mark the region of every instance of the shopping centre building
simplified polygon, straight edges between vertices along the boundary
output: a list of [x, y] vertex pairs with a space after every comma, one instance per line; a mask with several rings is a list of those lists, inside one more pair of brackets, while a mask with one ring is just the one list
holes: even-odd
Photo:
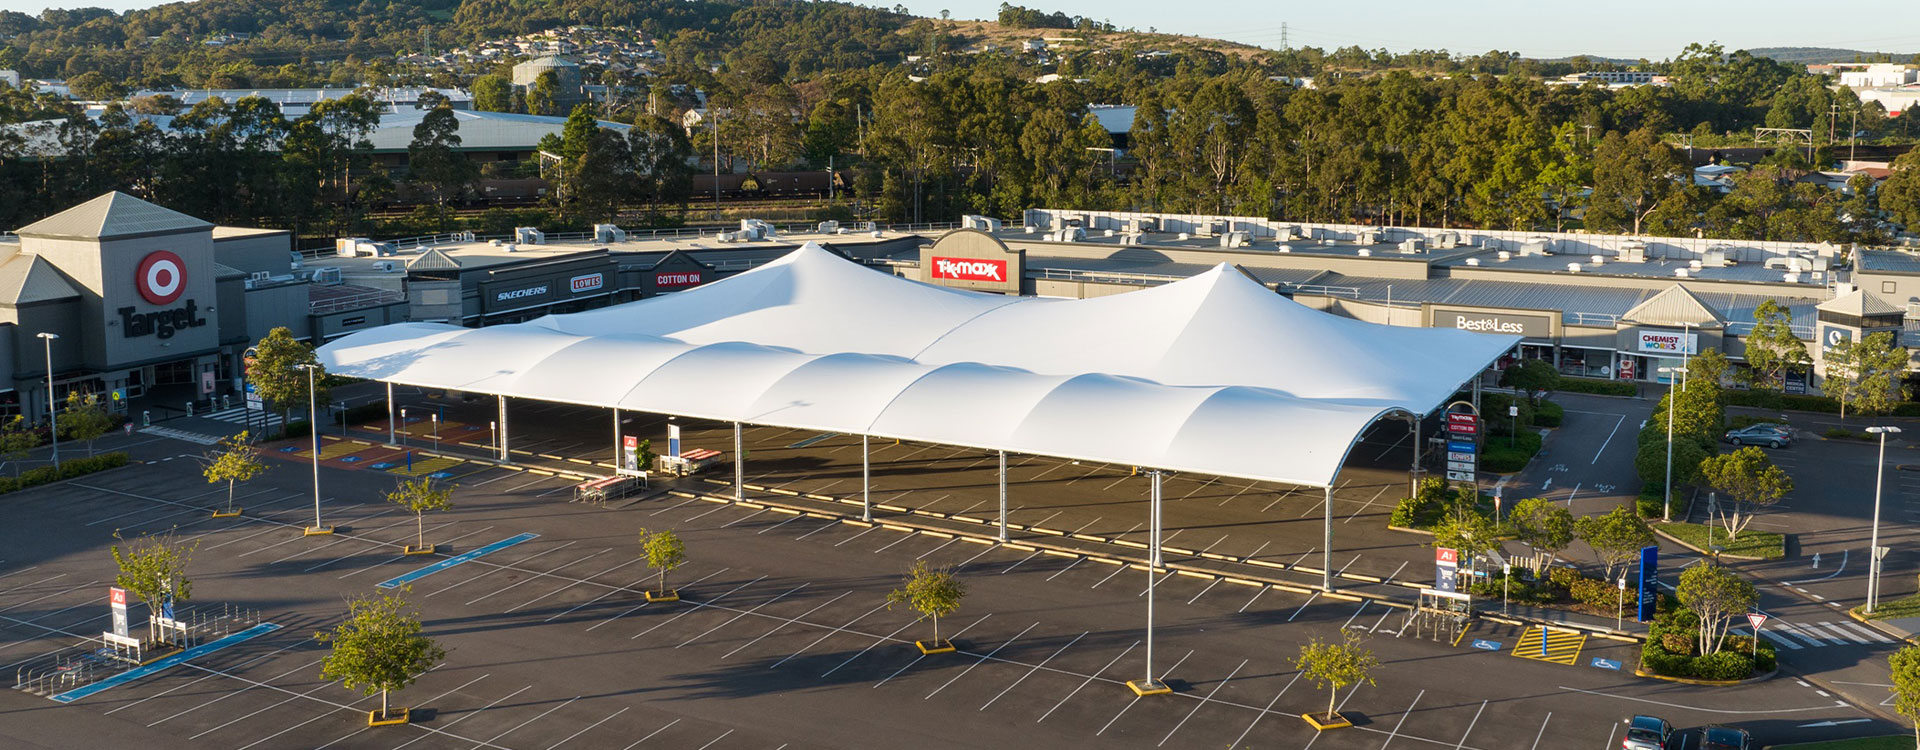
[[[0, 411], [44, 409], [46, 343], [36, 334], [51, 333], [56, 397], [72, 387], [134, 399], [160, 388], [174, 401], [233, 394], [244, 348], [277, 325], [316, 343], [391, 322], [430, 321], [477, 327], [590, 309], [700, 286], [776, 260], [807, 241], [878, 270], [939, 286], [989, 293], [1076, 298], [1115, 295], [1199, 275], [1223, 263], [1307, 307], [1369, 322], [1522, 335], [1513, 356], [1549, 360], [1567, 374], [1637, 381], [1658, 381], [1659, 369], [1711, 348], [1740, 363], [1758, 305], [1772, 299], [1785, 308], [1816, 359], [1835, 342], [1882, 330], [1905, 332], [1909, 309], [1920, 310], [1920, 255], [1815, 244], [1291, 223], [1248, 217], [1030, 210], [1017, 226], [978, 216], [953, 224], [894, 227], [780, 226], [747, 220], [740, 229], [628, 232], [609, 225], [569, 236], [524, 228], [505, 238], [457, 235], [378, 241], [347, 238], [330, 247], [296, 250], [283, 231], [220, 227], [121, 194], [109, 194], [0, 237], [0, 322], [10, 346], [0, 347], [10, 379], [0, 383]], [[1789, 390], [1818, 387], [1796, 378]]]

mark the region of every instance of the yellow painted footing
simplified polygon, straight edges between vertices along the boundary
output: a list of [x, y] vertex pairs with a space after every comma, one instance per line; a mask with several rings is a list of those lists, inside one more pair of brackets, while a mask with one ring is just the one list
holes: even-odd
[[1351, 722], [1336, 712], [1330, 719], [1324, 715], [1308, 714], [1302, 714], [1301, 717], [1317, 730], [1322, 731], [1352, 727]]
[[657, 594], [651, 591], [644, 592], [645, 600], [649, 602], [676, 602], [681, 599], [676, 589], [663, 593]]
[[165, 658], [181, 653], [182, 649], [171, 644], [150, 644], [145, 657], [138, 662], [138, 666], [145, 666], [159, 661]]
[[434, 553], [438, 546], [430, 544], [423, 546], [406, 545], [403, 550], [403, 555], [426, 555]]
[[923, 655], [930, 655], [955, 652], [957, 649], [950, 640], [940, 641], [936, 641], [931, 644], [925, 641], [920, 641], [916, 640], [915, 645], [920, 650]]
[[1161, 681], [1130, 680], [1126, 682], [1127, 686], [1138, 696], [1142, 697], [1154, 695], [1169, 694], [1173, 692], [1172, 688]]
[[303, 531], [304, 536], [329, 535], [334, 534], [334, 526], [318, 526], [316, 527], [306, 527]]
[[410, 708], [401, 708], [388, 712], [384, 717], [379, 710], [369, 711], [368, 726], [373, 727], [409, 724], [410, 718]]
[[244, 510], [240, 508], [236, 508], [230, 511], [222, 511], [216, 510], [211, 513], [211, 517], [216, 519], [237, 517], [241, 515]]

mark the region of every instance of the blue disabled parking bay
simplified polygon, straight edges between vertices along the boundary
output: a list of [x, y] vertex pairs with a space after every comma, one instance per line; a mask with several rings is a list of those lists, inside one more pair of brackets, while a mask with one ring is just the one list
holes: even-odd
[[1595, 657], [1590, 660], [1590, 665], [1597, 668], [1619, 671], [1623, 666], [1620, 661]]
[[133, 681], [195, 658], [227, 648], [280, 629], [280, 625], [272, 623], [261, 623], [245, 630], [228, 635], [212, 642], [193, 647], [143, 666], [137, 667], [90, 684], [54, 695], [50, 699], [63, 703], [71, 703], [96, 693]]
[[1503, 647], [1501, 642], [1480, 639], [1476, 639], [1472, 643], [1473, 648], [1492, 651], [1499, 651]]
[[379, 470], [383, 470], [391, 468], [397, 464], [390, 462], [378, 462], [370, 464], [369, 468]]
[[462, 563], [468, 562], [488, 554], [537, 538], [537, 533], [522, 533], [437, 562], [377, 584], [381, 589], [393, 589]]

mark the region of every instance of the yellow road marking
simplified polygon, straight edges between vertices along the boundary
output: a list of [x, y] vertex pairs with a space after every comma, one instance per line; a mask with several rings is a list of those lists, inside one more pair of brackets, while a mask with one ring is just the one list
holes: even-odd
[[[1587, 635], [1581, 632], [1556, 629], [1536, 625], [1527, 629], [1512, 652], [1514, 656], [1568, 665], [1576, 664]], [[1543, 638], [1545, 643], [1544, 654], [1542, 648]]]

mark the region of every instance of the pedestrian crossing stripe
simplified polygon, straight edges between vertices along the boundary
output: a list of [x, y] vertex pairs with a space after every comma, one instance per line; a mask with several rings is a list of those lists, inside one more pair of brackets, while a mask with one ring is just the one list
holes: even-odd
[[[1586, 638], [1586, 634], [1575, 631], [1548, 628], [1544, 626], [1532, 626], [1525, 632], [1512, 652], [1514, 656], [1568, 665], [1576, 664]], [[1543, 638], [1545, 646], [1543, 654]]]
[[[1892, 638], [1867, 626], [1850, 622], [1791, 623], [1777, 618], [1767, 622], [1759, 634], [1780, 648], [1791, 650], [1837, 646], [1853, 646], [1895, 643]], [[1747, 629], [1736, 629], [1730, 632], [1740, 635], [1752, 635]]]
[[[200, 417], [237, 424], [245, 424], [251, 422], [256, 424], [261, 421], [261, 416], [249, 416], [245, 407], [233, 407], [195, 415]], [[279, 414], [265, 413], [265, 418], [268, 424], [278, 424], [280, 420]]]

